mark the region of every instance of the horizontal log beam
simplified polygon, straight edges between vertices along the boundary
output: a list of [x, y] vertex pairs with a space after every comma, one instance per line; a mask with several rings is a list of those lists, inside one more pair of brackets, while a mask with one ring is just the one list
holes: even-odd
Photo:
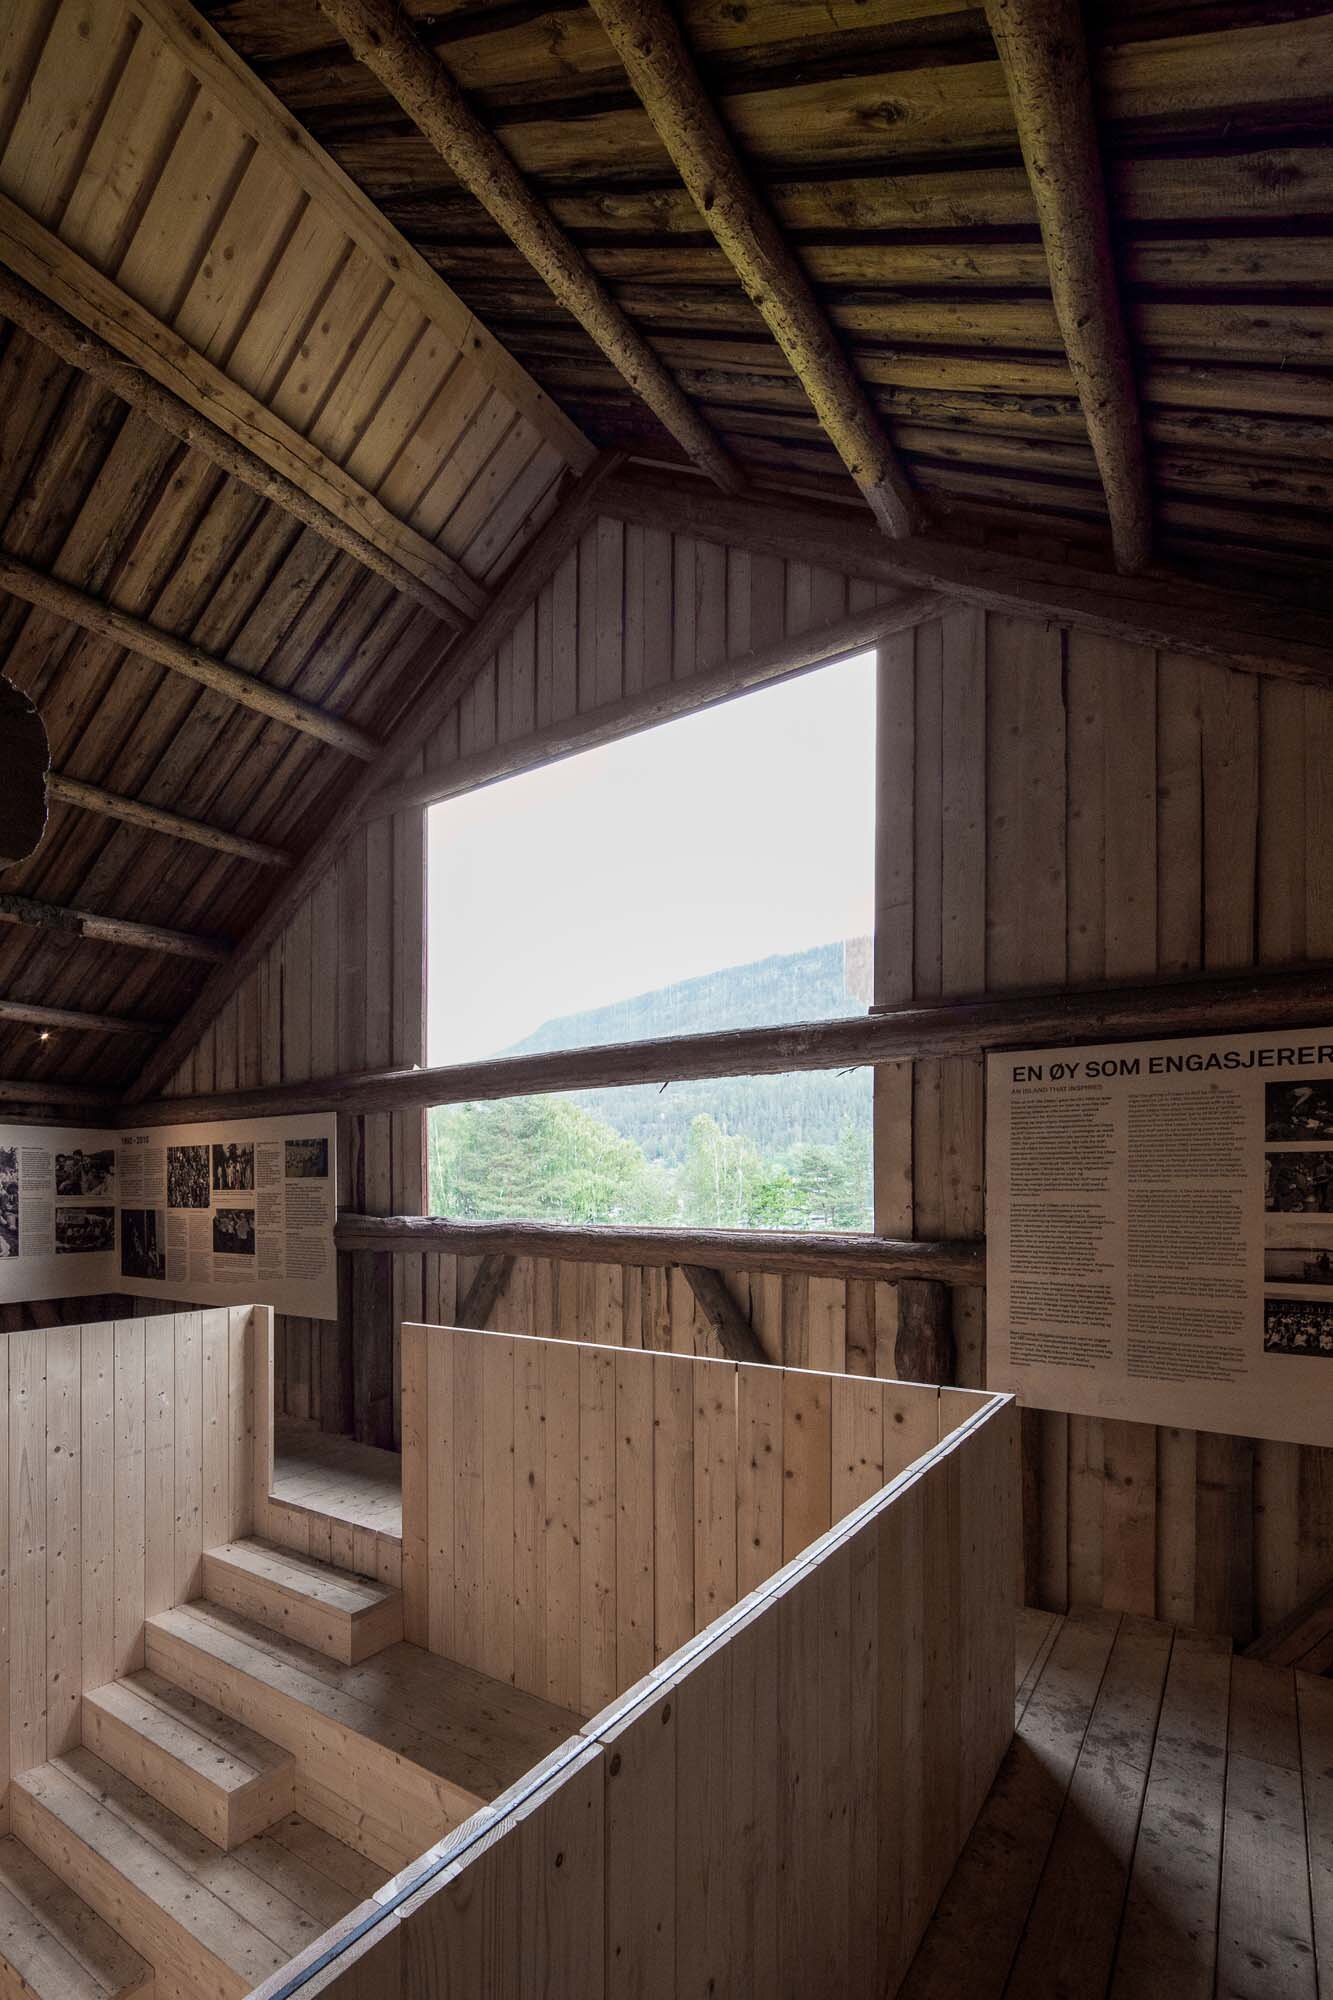
[[64, 1110], [88, 1109], [96, 1111], [103, 1120], [116, 1101], [117, 1093], [113, 1090], [77, 1082], [69, 1083], [15, 1079], [0, 1080], [0, 1103], [7, 1105], [60, 1108]]
[[125, 1017], [80, 1011], [8, 999], [0, 999], [0, 1020], [29, 1025], [48, 1031], [152, 1037], [165, 1033], [164, 1025], [153, 1022], [141, 1022]]
[[375, 739], [359, 728], [218, 659], [203, 649], [0, 551], [0, 590], [75, 624], [90, 632], [222, 695], [235, 704], [264, 715], [365, 761], [375, 758], [379, 747]]
[[79, 940], [100, 942], [220, 964], [228, 960], [231, 948], [221, 940], [67, 907], [48, 904], [25, 896], [0, 892], [0, 921]]
[[949, 1058], [999, 1049], [1318, 1025], [1333, 1012], [1333, 968], [1323, 965], [1290, 971], [1155, 982], [1141, 985], [1053, 992], [896, 1009], [838, 1020], [680, 1036], [438, 1067], [354, 1072], [261, 1089], [138, 1103], [127, 1123], [161, 1123], [326, 1111], [375, 1112], [627, 1085]]
[[280, 869], [290, 866], [290, 857], [285, 851], [69, 777], [52, 773], [48, 780], [48, 795], [52, 800], [105, 817], [110, 817], [140, 828], [241, 858], [265, 867]]
[[1128, 576], [922, 537], [887, 540], [847, 509], [784, 506], [720, 494], [696, 479], [624, 471], [608, 482], [601, 498], [606, 514], [839, 569], [845, 573], [910, 589], [928, 590], [990, 609], [1052, 620], [1111, 636], [1213, 659], [1240, 671], [1312, 685], [1333, 686], [1333, 620], [1281, 600], [1202, 585], [1160, 572]]
[[869, 648], [947, 608], [947, 601], [934, 593], [912, 592], [827, 626], [733, 658], [684, 681], [649, 689], [579, 716], [548, 725], [512, 743], [499, 745], [386, 789], [371, 800], [367, 817], [459, 796], [479, 787], [727, 700], [758, 687], [776, 683]]
[[695, 1231], [654, 1228], [632, 1229], [522, 1222], [460, 1222], [444, 1218], [380, 1217], [341, 1211], [334, 1238], [339, 1251], [450, 1254], [486, 1257], [501, 1253], [572, 1261], [670, 1268], [688, 1263], [714, 1270], [754, 1270], [883, 1280], [932, 1279], [948, 1285], [979, 1286], [984, 1282], [984, 1244], [975, 1241], [931, 1242], [897, 1241], [867, 1234], [764, 1231]]
[[316, 449], [10, 201], [0, 197], [0, 314], [241, 483], [301, 522], [451, 628], [466, 626], [486, 595], [450, 559], [396, 517]]

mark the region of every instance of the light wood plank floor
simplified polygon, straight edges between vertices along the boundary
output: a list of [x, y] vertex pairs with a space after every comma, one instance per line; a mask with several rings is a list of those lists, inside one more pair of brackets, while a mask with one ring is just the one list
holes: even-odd
[[378, 1533], [401, 1537], [402, 1527], [401, 1459], [399, 1454], [321, 1432], [312, 1423], [280, 1418], [275, 1426], [273, 1493], [275, 1498]]
[[1016, 1737], [901, 1991], [903, 2000], [1185, 2000], [1333, 2000], [1333, 1681], [1233, 1657], [1231, 1644], [1144, 1620], [1091, 1611], [1070, 1614], [1021, 1613], [1016, 1680]]

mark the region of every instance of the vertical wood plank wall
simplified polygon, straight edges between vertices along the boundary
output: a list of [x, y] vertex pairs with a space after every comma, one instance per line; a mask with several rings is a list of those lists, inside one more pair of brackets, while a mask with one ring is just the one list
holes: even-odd
[[589, 1715], [626, 1690], [939, 1442], [987, 1400], [975, 1394], [669, 1354], [408, 1324], [403, 1327], [404, 1426], [403, 1568], [406, 1632], [416, 1643], [561, 1705]]
[[680, 1994], [841, 1995], [867, 2000], [895, 1990], [1012, 1734], [1016, 1426], [1013, 1405], [996, 1404], [913, 1470], [899, 1487], [875, 1496], [619, 1702], [612, 1703], [481, 1823], [458, 1831], [398, 1880], [405, 1898], [319, 1977], [319, 1993], [347, 2000], [389, 1989], [413, 2000], [442, 1992], [541, 1992], [553, 2000], [666, 2000]]
[[[1171, 972], [1290, 963], [1333, 956], [1333, 894], [1319, 865], [1333, 822], [1333, 697], [1032, 620], [961, 608], [885, 645], [881, 670], [877, 999], [880, 1004]], [[1028, 1419], [1026, 1539], [1030, 1595], [1044, 1605], [1101, 1604], [1249, 1637], [1333, 1576], [1333, 1452], [1058, 1416]], [[432, 769], [666, 678], [683, 679], [747, 647], [834, 621], [867, 601], [867, 586], [810, 566], [601, 519], [593, 526], [421, 758]], [[359, 828], [337, 870], [179, 1076], [181, 1090], [297, 1078], [373, 1060], [422, 1061], [421, 816]], [[982, 1065], [961, 1061], [882, 1068], [876, 1085], [877, 1214], [882, 1228], [918, 1236], [978, 1236], [984, 1227]], [[508, 1332], [563, 1332], [681, 1351], [717, 1352], [680, 1274], [519, 1261], [490, 1323]], [[776, 1362], [891, 1375], [897, 1299], [893, 1287], [755, 1274], [731, 1279]], [[278, 1410], [351, 1428], [353, 1358], [347, 1329], [278, 1322]], [[422, 1181], [417, 1119], [343, 1120], [343, 1180], [348, 1206], [413, 1213]], [[462, 1295], [454, 1259], [392, 1259], [397, 1316], [448, 1320]], [[980, 1292], [954, 1294], [961, 1382], [982, 1380], [985, 1304]], [[373, 1400], [393, 1378], [390, 1313], [356, 1394]], [[373, 1260], [359, 1258], [368, 1310], [373, 1302]]]
[[[1333, 900], [1319, 864], [1333, 831], [1333, 795], [1324, 776], [1333, 754], [1333, 693], [1258, 680], [1205, 662], [1032, 620], [960, 609], [883, 648], [880, 729], [890, 746], [898, 811], [887, 831], [896, 871], [882, 922], [895, 924], [889, 1002], [1324, 959], [1333, 954]], [[1024, 1417], [1028, 1596], [1051, 1609], [1091, 1603], [1248, 1639], [1333, 1576], [1333, 1451], [1036, 1412]], [[915, 1077], [880, 1092], [880, 1164], [895, 1184], [886, 1219], [920, 1237], [983, 1231], [983, 1071], [979, 1061], [916, 1064]], [[984, 1298], [959, 1297], [960, 1379], [982, 1379]]]
[[78, 1744], [80, 1692], [144, 1666], [143, 1619], [200, 1593], [202, 1551], [248, 1531], [251, 1518], [249, 1335], [251, 1309], [242, 1307], [32, 1330], [0, 1336], [0, 1822], [7, 1829], [9, 1779]]

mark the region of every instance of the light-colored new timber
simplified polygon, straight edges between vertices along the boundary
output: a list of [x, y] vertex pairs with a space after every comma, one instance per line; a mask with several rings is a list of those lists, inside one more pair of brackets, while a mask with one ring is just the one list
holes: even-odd
[[153, 2000], [153, 1969], [29, 1849], [12, 1836], [0, 1840], [0, 1994], [7, 2000]]
[[231, 1850], [291, 1812], [295, 1805], [295, 1763], [292, 1755], [160, 1677], [146, 1671], [85, 1693], [82, 1704], [82, 1739], [85, 1747], [126, 1776], [221, 1848]]
[[402, 1867], [515, 1781], [578, 1728], [579, 1718], [450, 1661], [435, 1659], [414, 1646], [394, 1645], [362, 1666], [346, 1666], [234, 1613], [204, 1603], [178, 1607], [148, 1621], [146, 1636], [148, 1667], [287, 1749], [298, 1758], [298, 1810], [391, 1871]]
[[345, 1664], [355, 1665], [403, 1638], [401, 1594], [369, 1578], [352, 1575], [329, 1564], [253, 1539], [205, 1551], [203, 1562], [204, 1595], [212, 1601], [291, 1637]]

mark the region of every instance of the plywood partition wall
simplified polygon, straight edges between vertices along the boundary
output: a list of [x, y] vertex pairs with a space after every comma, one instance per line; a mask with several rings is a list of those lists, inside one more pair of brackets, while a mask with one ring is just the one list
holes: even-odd
[[921, 1456], [986, 1399], [964, 1392], [553, 1340], [406, 1324], [403, 1329], [403, 1579], [406, 1631], [415, 1642], [570, 1708], [589, 1714], [634, 1683]]
[[333, 1962], [294, 1990], [349, 2000], [391, 1991], [410, 1999], [496, 1991], [551, 2000], [667, 2000], [710, 1993], [742, 2000], [879, 1999], [895, 1990], [1012, 1734], [1014, 1615], [1010, 1586], [1017, 1533], [1017, 1427], [1012, 1403], [985, 1398], [945, 1440], [590, 1721], [575, 1740], [495, 1804], [494, 1815], [457, 1831], [348, 1923], [308, 1955]]
[[8, 1556], [0, 1584], [0, 1781], [6, 1826], [8, 1779], [78, 1744], [80, 1692], [142, 1667], [144, 1617], [200, 1594], [202, 1550], [249, 1531], [251, 1520], [250, 1308], [243, 1306], [17, 1333], [0, 1338], [0, 1550]]

